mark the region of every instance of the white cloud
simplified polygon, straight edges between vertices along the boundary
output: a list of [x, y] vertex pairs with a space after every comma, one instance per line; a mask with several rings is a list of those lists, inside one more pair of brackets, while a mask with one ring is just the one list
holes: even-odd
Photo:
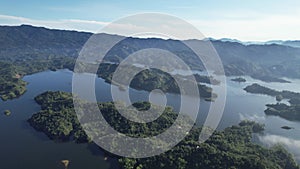
[[150, 16], [147, 12], [145, 15], [136, 15], [128, 18], [126, 17], [111, 23], [106, 22], [83, 20], [72, 19], [58, 20], [55, 21], [51, 20], [43, 21], [45, 20], [37, 20], [21, 17], [2, 15], [0, 15], [0, 25], [13, 25], [28, 24], [36, 26], [42, 26], [50, 28], [71, 30], [75, 30], [93, 32], [99, 32], [100, 28], [102, 32], [123, 35], [128, 36], [151, 37], [169, 38], [188, 39], [203, 37], [197, 35], [197, 31], [195, 29], [191, 29], [187, 24], [170, 16], [157, 13], [157, 17], [153, 17], [151, 13]]
[[108, 22], [104, 22], [85, 20], [67, 19], [52, 21], [54, 20], [37, 20], [21, 17], [5, 15], [0, 15], [0, 25], [16, 25], [27, 24], [35, 26], [41, 26], [49, 28], [61, 29], [72, 30], [84, 31], [91, 32], [97, 32], [97, 30], [101, 29], [104, 25], [108, 24]]
[[[293, 40], [300, 39], [300, 33], [299, 29], [300, 25], [300, 12], [276, 15], [264, 14], [249, 12], [249, 11], [237, 16], [235, 13], [228, 13], [224, 14], [224, 17], [210, 19], [188, 20], [187, 21], [192, 24], [207, 37], [220, 38], [231, 38], [246, 41], [264, 41], [277, 39], [286, 40]], [[73, 30], [93, 32], [96, 32], [104, 26], [110, 23], [108, 22], [73, 19], [51, 20], [37, 20], [21, 17], [4, 15], [0, 15], [0, 25], [11, 25], [30, 24], [36, 26], [44, 26], [50, 28]], [[128, 34], [128, 32], [139, 32], [144, 31], [149, 32], [147, 28], [147, 22], [153, 22], [142, 17], [143, 20], [137, 24], [121, 24], [113, 26], [115, 29], [122, 30]], [[184, 30], [184, 28], [172, 23], [166, 22], [164, 29], [171, 33], [175, 33], [177, 29]], [[194, 35], [189, 31], [182, 32], [188, 36]], [[159, 31], [160, 28], [153, 28], [153, 31]], [[140, 24], [142, 22], [146, 23], [144, 25]]]
[[278, 39], [287, 40], [291, 40], [300, 39], [300, 32], [298, 28], [300, 27], [300, 13], [292, 13], [294, 14], [284, 15], [247, 14], [236, 17], [233, 15], [227, 14], [223, 19], [203, 20], [191, 20], [192, 25], [193, 24], [201, 31], [207, 36], [217, 38], [222, 38], [227, 37], [235, 39], [239, 39], [245, 41], [264, 41]]
[[255, 114], [253, 115], [239, 113], [240, 120], [249, 120], [257, 122], [264, 122], [265, 120], [265, 116], [260, 116]]
[[294, 139], [281, 136], [275, 135], [267, 135], [265, 136], [259, 136], [259, 139], [260, 141], [268, 146], [272, 146], [278, 144], [280, 144], [284, 146], [291, 152], [295, 155], [295, 157], [299, 162], [300, 160], [300, 140], [296, 140]]

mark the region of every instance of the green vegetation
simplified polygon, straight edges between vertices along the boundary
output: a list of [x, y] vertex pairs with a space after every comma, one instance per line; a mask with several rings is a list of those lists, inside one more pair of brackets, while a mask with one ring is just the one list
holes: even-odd
[[150, 157], [151, 158], [136, 159], [122, 158], [119, 160], [124, 169], [137, 168], [145, 169], [160, 168], [182, 168], [193, 169], [200, 168], [211, 169], [234, 168], [242, 168], [253, 169], [262, 168], [293, 169], [299, 168], [293, 159], [293, 158], [285, 149], [280, 146], [276, 146], [269, 149], [263, 147], [252, 143], [251, 139], [253, 131], [253, 122], [242, 122], [241, 124], [227, 128], [223, 131], [215, 132], [206, 142], [201, 144], [197, 141], [200, 129], [195, 127], [185, 139], [171, 150], [158, 156]]
[[5, 57], [0, 57], [2, 61], [0, 63], [0, 98], [5, 101], [7, 100], [16, 98], [22, 95], [26, 92], [26, 88], [27, 82], [23, 81], [22, 78], [23, 76], [47, 70], [52, 70], [54, 71], [58, 69], [68, 69], [73, 70], [74, 65], [75, 61], [73, 58], [67, 57], [60, 57], [50, 55], [46, 57], [35, 57], [31, 56], [21, 57], [14, 58], [14, 57], [9, 58]]
[[274, 104], [269, 104], [265, 105], [268, 107], [265, 111], [265, 113], [268, 115], [272, 115], [279, 116], [288, 120], [295, 121], [300, 121], [300, 104], [295, 104], [287, 105], [283, 103], [278, 103]]
[[26, 89], [26, 84], [21, 78], [26, 75], [49, 70], [63, 69], [66, 68], [72, 70], [75, 62], [75, 56], [77, 56], [79, 50], [86, 41], [91, 35], [90, 33], [77, 33], [75, 38], [72, 34], [76, 32], [68, 31], [63, 31], [51, 30], [43, 28], [34, 27], [26, 25], [13, 27], [5, 26], [0, 26], [0, 51], [1, 49], [0, 58], [0, 98], [3, 100], [15, 99], [25, 93]]
[[11, 111], [9, 110], [5, 110], [4, 113], [4, 115], [8, 116], [11, 115]]
[[231, 79], [231, 81], [240, 82], [246, 82], [246, 79], [242, 78], [243, 77], [239, 77], [237, 78]]
[[5, 101], [6, 100], [16, 98], [25, 93], [26, 91], [26, 85], [27, 83], [21, 79], [20, 79], [22, 75], [18, 72], [17, 68], [11, 64], [2, 62], [0, 62], [0, 95], [1, 99]]
[[247, 92], [259, 94], [263, 94], [276, 97], [276, 99], [279, 103], [282, 99], [289, 99], [290, 105], [287, 105], [283, 103], [269, 104], [265, 105], [268, 107], [264, 112], [268, 115], [274, 115], [279, 116], [288, 120], [295, 121], [300, 121], [300, 93], [293, 92], [284, 90], [282, 91], [278, 91], [262, 86], [258, 84], [253, 84], [251, 85], [246, 87], [244, 90], [248, 91]]
[[[77, 142], [84, 142], [89, 141], [89, 139], [81, 127], [76, 115], [75, 111], [73, 107], [73, 101], [71, 93], [59, 92], [52, 92], [48, 91], [36, 97], [35, 100], [37, 103], [41, 105], [42, 110], [31, 117], [28, 121], [36, 130], [44, 132], [49, 138], [59, 141], [66, 141], [72, 138]], [[123, 116], [119, 114], [113, 103], [110, 102], [106, 103], [99, 103], [99, 107], [104, 117], [110, 124], [123, 133], [127, 133], [132, 136], [135, 133], [139, 133], [145, 135], [155, 135], [172, 125], [176, 118], [178, 114], [173, 113], [172, 109], [168, 107], [164, 112], [165, 116], [162, 118], [157, 119], [156, 123], [150, 123], [146, 125], [142, 124], [136, 124], [131, 121], [126, 120]], [[146, 110], [149, 108], [150, 104], [146, 102], [132, 104], [139, 110]], [[85, 108], [89, 108], [88, 104]], [[89, 118], [94, 119], [94, 116]]]
[[238, 124], [241, 126], [250, 126], [252, 127], [252, 131], [255, 133], [259, 133], [264, 131], [265, 127], [265, 125], [263, 124], [257, 123], [253, 121], [245, 120], [244, 120]]
[[[174, 78], [169, 74], [157, 69], [147, 69], [138, 73], [132, 80], [129, 87], [140, 90], [151, 91], [154, 89], [159, 89], [164, 92], [175, 93], [179, 93], [181, 92]], [[195, 74], [194, 76], [197, 83], [198, 88], [200, 97], [204, 98], [207, 100], [212, 100], [218, 96], [212, 92], [212, 88], [208, 87], [205, 85], [199, 83], [199, 82], [215, 84], [219, 84], [220, 82], [212, 77], [202, 76]], [[111, 64], [105, 63], [101, 64], [98, 70], [98, 74], [101, 78], [105, 79], [106, 82], [111, 83], [118, 85], [116, 82], [112, 82], [112, 78], [113, 74], [118, 66], [117, 64]], [[190, 80], [191, 76], [174, 75], [179, 79], [185, 83]], [[133, 71], [135, 67], [131, 67], [123, 70], [129, 71]], [[196, 94], [195, 93], [187, 91], [188, 89], [182, 92], [186, 92], [190, 95]], [[126, 74], [131, 74], [131, 72], [126, 72]], [[130, 77], [121, 77], [125, 79]]]
[[[160, 155], [152, 157], [139, 159], [134, 159], [118, 157], [121, 167], [125, 169], [140, 168], [138, 169], [167, 168], [187, 168], [189, 169], [204, 168], [208, 169], [213, 168], [217, 169], [226, 168], [242, 168], [255, 169], [259, 168], [292, 169], [300, 169], [294, 160], [292, 155], [288, 153], [285, 149], [280, 146], [276, 146], [269, 149], [253, 143], [251, 141], [253, 133], [263, 131], [264, 126], [251, 121], [242, 121], [239, 125], [226, 128], [224, 131], [215, 131], [213, 135], [205, 143], [199, 144], [198, 139], [201, 128], [196, 126], [190, 131], [186, 138], [177, 145], [171, 150]], [[42, 110], [34, 115], [28, 120], [34, 128], [47, 134], [51, 139], [60, 140], [70, 140], [72, 134], [80, 132], [85, 133], [80, 126], [79, 128], [78, 120], [73, 110], [71, 94], [62, 92], [45, 92], [34, 99], [41, 105]], [[162, 132], [171, 125], [177, 117], [177, 114], [170, 108], [165, 109], [164, 113], [157, 120], [145, 124], [129, 121], [117, 112], [113, 103], [99, 103], [99, 107], [106, 121], [113, 127], [120, 132], [135, 137], [152, 136]], [[134, 103], [135, 107], [140, 110], [147, 110], [150, 106], [148, 102]], [[86, 135], [82, 135], [84, 139], [78, 141], [78, 136], [73, 139], [78, 142], [84, 142], [89, 141]]]
[[291, 99], [300, 98], [300, 93], [293, 92], [284, 90], [283, 91], [279, 91], [268, 88], [260, 85], [256, 83], [253, 84], [246, 87], [244, 90], [250, 93], [257, 94], [263, 94], [276, 97], [277, 96], [281, 95], [283, 99]]
[[40, 59], [34, 60], [28, 60], [16, 61], [13, 63], [0, 62], [0, 98], [5, 101], [7, 100], [16, 98], [22, 95], [26, 92], [26, 88], [27, 82], [23, 81], [22, 77], [26, 75], [44, 71], [47, 70], [52, 70], [54, 71], [58, 69], [68, 69], [72, 70], [74, 66], [74, 60], [69, 58], [49, 58], [49, 60]]
[[60, 92], [46, 92], [34, 98], [36, 102], [41, 105], [42, 110], [31, 117], [28, 121], [36, 130], [44, 132], [49, 138], [59, 141], [68, 141], [71, 137], [78, 143], [91, 141], [89, 139], [83, 130], [79, 122], [78, 122], [76, 114], [73, 108], [73, 104], [72, 95], [68, 93]]

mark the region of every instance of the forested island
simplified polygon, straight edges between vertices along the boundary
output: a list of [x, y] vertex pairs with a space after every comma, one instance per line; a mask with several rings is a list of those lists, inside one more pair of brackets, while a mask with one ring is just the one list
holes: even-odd
[[[179, 90], [178, 85], [173, 77], [169, 74], [165, 72], [158, 69], [147, 69], [138, 73], [132, 80], [129, 87], [140, 90], [151, 91], [155, 89], [159, 89], [164, 92], [173, 93], [177, 93], [183, 92]], [[189, 80], [193, 83], [190, 79], [194, 76], [198, 87], [200, 97], [204, 98], [207, 100], [212, 100], [217, 97], [217, 94], [213, 93], [212, 88], [200, 83], [204, 83], [216, 85], [221, 83], [212, 77], [204, 76], [196, 74], [192, 74], [194, 75], [189, 75], [185, 76], [181, 75], [172, 75], [183, 81], [187, 81]], [[112, 82], [112, 78], [113, 74], [117, 68], [119, 64], [102, 63], [104, 64], [100, 64], [97, 74], [107, 82], [110, 83], [116, 83]], [[135, 67], [130, 65], [131, 67], [123, 69], [127, 71], [132, 71]], [[125, 76], [121, 78], [127, 79], [125, 78], [129, 78]], [[131, 72], [127, 72], [127, 74], [131, 74]], [[194, 94], [193, 92], [189, 94]]]
[[277, 96], [281, 95], [284, 99], [293, 99], [300, 98], [300, 93], [298, 93], [290, 91], [285, 90], [281, 91], [279, 91], [262, 86], [256, 83], [253, 84], [248, 86], [243, 89], [249, 93], [258, 94], [263, 94], [276, 97]]
[[[133, 159], [114, 156], [119, 159], [120, 167], [126, 169], [138, 168], [141, 169], [164, 168], [187, 168], [191, 169], [202, 168], [243, 168], [256, 169], [258, 168], [299, 169], [299, 167], [293, 158], [293, 156], [280, 146], [275, 146], [271, 148], [266, 148], [251, 142], [252, 134], [256, 132], [263, 132], [263, 125], [249, 121], [243, 121], [238, 125], [229, 127], [222, 131], [216, 131], [209, 140], [204, 143], [200, 144], [198, 139], [201, 128], [196, 126], [189, 132], [188, 136], [171, 150], [158, 156], [140, 159]], [[66, 141], [73, 140], [79, 143], [83, 143], [91, 141], [80, 126], [73, 107], [72, 94], [63, 92], [52, 92], [48, 91], [40, 95], [35, 98], [36, 102], [41, 105], [42, 109], [31, 117], [28, 121], [34, 128], [45, 133], [52, 139], [58, 141]], [[117, 111], [112, 102], [107, 103], [99, 103], [99, 107], [107, 122], [113, 126], [118, 131], [129, 135], [138, 137], [155, 135], [163, 131], [171, 125], [178, 116], [169, 106], [158, 119], [145, 125], [127, 120], [121, 115]], [[140, 110], [144, 110], [149, 108], [149, 102], [140, 102], [133, 105]]]
[[278, 103], [274, 104], [267, 104], [266, 106], [268, 107], [265, 111], [266, 114], [269, 115], [274, 115], [279, 116], [288, 120], [293, 121], [300, 121], [300, 104], [295, 104], [287, 105], [283, 103]]
[[[244, 90], [250, 93], [259, 94], [263, 94], [271, 96], [274, 96], [278, 102], [279, 103], [273, 104], [266, 104], [267, 108], [264, 112], [268, 115], [275, 115], [293, 121], [300, 121], [300, 93], [293, 92], [284, 90], [283, 91], [279, 91], [268, 88], [255, 83], [251, 85], [246, 87]], [[285, 104], [279, 102], [283, 99], [289, 99], [289, 101], [290, 105]]]
[[60, 92], [47, 92], [35, 97], [35, 101], [41, 106], [41, 111], [33, 115], [28, 121], [36, 130], [44, 132], [48, 137], [54, 140], [59, 141], [68, 141], [72, 135], [72, 139], [79, 143], [84, 142], [89, 142], [89, 139], [83, 130], [78, 120], [75, 112], [73, 106], [73, 101], [70, 93]]

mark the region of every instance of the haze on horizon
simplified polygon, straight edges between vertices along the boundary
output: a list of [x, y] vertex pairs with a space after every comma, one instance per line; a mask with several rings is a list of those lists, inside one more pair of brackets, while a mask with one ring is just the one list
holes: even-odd
[[149, 2], [136, 0], [128, 2], [118, 0], [108, 1], [98, 1], [94, 0], [87, 2], [77, 0], [55, 1], [39, 1], [35, 0], [27, 1], [6, 1], [0, 0], [0, 25], [16, 25], [27, 24], [35, 26], [41, 26], [49, 28], [83, 31], [92, 32], [96, 32], [104, 26], [122, 17], [134, 14], [146, 12], [155, 12], [169, 14], [183, 19], [197, 27], [206, 37], [211, 37], [217, 39], [226, 38], [237, 39], [243, 41], [259, 41], [282, 40], [300, 40], [300, 32], [298, 29], [300, 26], [300, 1], [296, 0], [288, 0], [284, 2], [277, 0], [267, 0], [262, 2], [258, 0], [246, 1], [230, 0], [221, 2], [216, 0], [208, 1], [200, 1], [192, 0], [188, 2], [184, 2], [177, 0], [153, 1]]

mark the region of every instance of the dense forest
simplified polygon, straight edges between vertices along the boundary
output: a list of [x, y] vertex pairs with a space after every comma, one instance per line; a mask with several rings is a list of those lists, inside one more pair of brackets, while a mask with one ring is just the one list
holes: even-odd
[[[158, 156], [147, 158], [138, 159], [122, 158], [115, 156], [114, 157], [119, 159], [120, 167], [126, 169], [139, 168], [137, 169], [168, 168], [187, 168], [191, 169], [196, 168], [241, 168], [258, 169], [256, 168], [300, 169], [294, 160], [292, 155], [287, 152], [284, 148], [278, 145], [268, 149], [251, 142], [253, 133], [259, 133], [263, 132], [263, 125], [249, 121], [243, 121], [238, 125], [229, 127], [222, 131], [216, 131], [205, 143], [199, 144], [198, 139], [201, 127], [196, 126], [192, 129], [184, 140], [183, 140], [171, 150]], [[80, 126], [73, 107], [72, 94], [63, 92], [52, 92], [48, 91], [40, 95], [35, 98], [36, 102], [41, 105], [42, 109], [31, 117], [28, 121], [34, 128], [45, 133], [52, 139], [58, 141], [67, 141], [71, 139], [79, 143], [92, 141], [87, 136]], [[178, 115], [170, 107], [166, 108], [161, 117], [154, 121], [145, 125], [126, 120], [123, 116], [118, 113], [113, 103], [99, 103], [99, 107], [107, 122], [111, 124], [117, 131], [133, 136], [145, 136], [154, 135], [161, 132], [172, 124]], [[147, 102], [138, 102], [133, 105], [139, 110], [146, 110], [151, 105]]]
[[64, 141], [69, 140], [71, 136], [77, 142], [88, 142], [89, 139], [83, 130], [78, 120], [73, 108], [73, 101], [70, 93], [58, 92], [46, 92], [34, 98], [36, 102], [41, 105], [42, 110], [38, 113], [33, 115], [28, 121], [35, 129], [39, 131], [43, 131], [49, 138], [59, 141]]

